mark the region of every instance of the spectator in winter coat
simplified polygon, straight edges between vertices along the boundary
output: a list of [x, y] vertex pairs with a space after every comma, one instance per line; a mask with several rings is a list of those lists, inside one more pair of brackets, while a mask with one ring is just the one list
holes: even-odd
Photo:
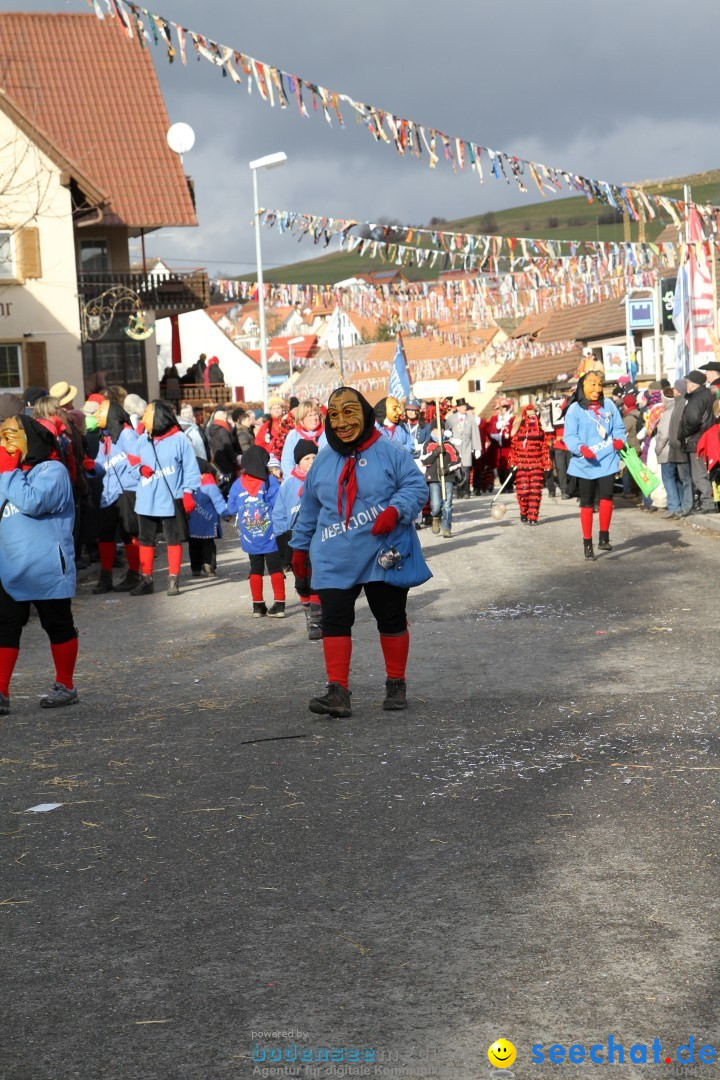
[[187, 402], [181, 405], [179, 417], [179, 425], [192, 447], [193, 451], [198, 459], [207, 460], [209, 455], [209, 446], [206, 446], [206, 441], [204, 435], [196, 421], [193, 405]]
[[71, 604], [76, 582], [73, 533], [74, 506], [72, 488], [67, 470], [60, 461], [56, 439], [46, 427], [23, 414], [5, 419], [0, 427], [0, 504], [3, 508], [0, 530], [0, 716], [9, 713], [9, 685], [18, 655], [22, 631], [28, 620], [31, 603], [35, 606], [42, 626], [49, 638], [56, 671], [54, 687], [40, 702], [42, 708], [55, 708], [77, 703], [78, 696], [73, 679], [78, 649], [78, 636], [73, 619]]
[[[293, 468], [283, 481], [273, 511], [273, 526], [278, 546], [284, 566], [291, 565], [292, 551], [289, 545], [292, 531], [300, 509], [302, 495], [307, 475], [318, 453], [318, 445], [312, 440], [301, 440], [295, 443]], [[312, 592], [308, 581], [296, 578], [295, 587], [305, 614], [309, 640], [319, 640], [323, 637], [320, 622], [320, 600], [318, 595]]]
[[139, 474], [136, 502], [139, 530], [141, 582], [130, 592], [134, 597], [154, 592], [153, 572], [155, 545], [158, 533], [162, 529], [167, 545], [168, 571], [168, 595], [177, 595], [182, 556], [182, 543], [189, 539], [187, 517], [195, 507], [193, 493], [202, 485], [196, 458], [188, 441], [180, 430], [173, 408], [166, 401], [158, 400], [150, 403], [143, 417], [144, 433], [138, 440], [135, 453], [127, 458]]
[[194, 492], [195, 507], [189, 515], [188, 524], [190, 537], [189, 542], [189, 552], [192, 576], [196, 578], [203, 577], [213, 577], [217, 575], [216, 539], [222, 536], [220, 518], [228, 516], [228, 506], [217, 485], [213, 466], [205, 460], [198, 458], [198, 464], [201, 474], [201, 487]]
[[697, 445], [701, 435], [714, 424], [713, 407], [715, 395], [706, 385], [706, 376], [700, 370], [693, 370], [686, 377], [687, 390], [685, 396], [686, 404], [681, 417], [678, 431], [680, 444], [688, 456], [697, 500], [695, 513], [714, 513], [713, 492], [705, 464], [697, 455]]
[[419, 460], [431, 436], [431, 425], [420, 418], [421, 403], [416, 399], [410, 399], [406, 406], [406, 425], [413, 440], [413, 456]]
[[242, 409], [238, 409], [233, 411], [232, 418], [234, 423], [239, 446], [239, 451], [241, 455], [255, 443], [255, 418], [253, 413]]
[[203, 378], [206, 389], [210, 389], [211, 386], [223, 385], [224, 381], [224, 375], [220, 366], [218, 356], [213, 356], [207, 361], [207, 365], [203, 374]]
[[[342, 386], [329, 397], [325, 431], [329, 446], [321, 452], [306, 479], [300, 510], [290, 543], [294, 550], [292, 565], [296, 578], [310, 580], [311, 589], [319, 595], [322, 607], [323, 643], [328, 681], [327, 694], [311, 699], [310, 711], [335, 716], [351, 716], [349, 678], [355, 603], [363, 588], [378, 626], [386, 668], [385, 711], [407, 708], [405, 674], [409, 648], [406, 609], [409, 584], [420, 584], [430, 576], [420, 550], [413, 522], [427, 499], [427, 486], [411, 454], [376, 429], [374, 410], [356, 389]], [[393, 548], [404, 550], [403, 567], [408, 563], [403, 586], [393, 584], [393, 573], [397, 574]]]
[[211, 421], [208, 425], [208, 435], [212, 459], [218, 472], [225, 476], [234, 477], [236, 460], [239, 449], [234, 430], [228, 419], [227, 414], [224, 410], [216, 410]]
[[288, 434], [282, 451], [281, 466], [283, 477], [287, 477], [291, 472], [295, 464], [294, 454], [295, 448], [299, 441], [311, 441], [321, 450], [327, 443], [323, 426], [323, 419], [319, 409], [310, 400], [304, 400], [297, 406], [297, 419], [294, 427]]
[[255, 444], [266, 449], [269, 453], [279, 435], [285, 414], [285, 406], [280, 398], [272, 398], [269, 403], [269, 419], [264, 421], [256, 432], [255, 439]]
[[[263, 447], [251, 447], [243, 456], [241, 476], [232, 485], [228, 500], [228, 513], [237, 515], [236, 521], [242, 550], [250, 556], [249, 582], [253, 604], [252, 617], [285, 618], [285, 583], [280, 556], [272, 524], [272, 515], [280, 488], [279, 481], [268, 472], [269, 453]], [[268, 609], [263, 598], [263, 578], [266, 568], [270, 577], [274, 599], [272, 607]]]
[[666, 408], [658, 421], [655, 444], [656, 455], [661, 468], [661, 474], [663, 485], [667, 494], [667, 509], [662, 516], [669, 518], [687, 517], [692, 511], [693, 498], [691, 472], [688, 457], [680, 445], [678, 431], [682, 414], [685, 407], [686, 379], [679, 379], [672, 388], [662, 391], [666, 401]]
[[[461, 466], [459, 455], [453, 444], [449, 441], [450, 433], [446, 431], [445, 436], [441, 443], [439, 430], [435, 428], [432, 432], [420, 460], [426, 470], [426, 480], [429, 486], [430, 503], [432, 518], [432, 532], [437, 535], [442, 531], [442, 535], [447, 538], [451, 537], [454, 478]], [[443, 497], [443, 477], [445, 490]]]

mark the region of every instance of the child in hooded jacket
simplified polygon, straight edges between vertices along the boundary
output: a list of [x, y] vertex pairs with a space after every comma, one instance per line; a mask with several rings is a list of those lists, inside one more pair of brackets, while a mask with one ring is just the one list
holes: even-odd
[[[270, 456], [264, 447], [252, 446], [243, 454], [241, 475], [231, 487], [228, 499], [228, 515], [235, 515], [242, 550], [248, 554], [250, 559], [249, 581], [253, 605], [253, 617], [285, 617], [285, 582], [280, 555], [273, 528], [272, 515], [280, 488], [279, 481], [267, 471]], [[274, 603], [268, 610], [263, 598], [263, 577], [266, 567], [269, 574], [273, 591]]]
[[[277, 543], [285, 565], [291, 565], [292, 551], [289, 545], [291, 533], [300, 510], [301, 500], [306, 478], [318, 452], [318, 444], [313, 440], [296, 440], [293, 449], [294, 467], [282, 484], [272, 513], [273, 525]], [[322, 640], [320, 597], [310, 587], [307, 579], [295, 578], [295, 587], [305, 614], [309, 640]]]
[[189, 534], [189, 552], [192, 577], [197, 578], [202, 576], [211, 577], [216, 576], [217, 555], [215, 539], [223, 536], [219, 518], [228, 516], [228, 505], [218, 488], [214, 466], [204, 459], [198, 458], [198, 465], [201, 475], [201, 487], [194, 492], [195, 506], [188, 518]]

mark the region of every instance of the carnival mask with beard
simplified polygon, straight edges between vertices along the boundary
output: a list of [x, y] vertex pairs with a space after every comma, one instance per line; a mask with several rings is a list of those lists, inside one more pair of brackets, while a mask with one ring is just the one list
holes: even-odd
[[342, 389], [332, 396], [328, 405], [327, 419], [334, 434], [344, 443], [350, 444], [358, 441], [366, 425], [366, 421], [360, 399], [356, 393], [351, 390]]
[[404, 403], [393, 396], [388, 396], [386, 400], [386, 417], [393, 425], [401, 422], [405, 413]]

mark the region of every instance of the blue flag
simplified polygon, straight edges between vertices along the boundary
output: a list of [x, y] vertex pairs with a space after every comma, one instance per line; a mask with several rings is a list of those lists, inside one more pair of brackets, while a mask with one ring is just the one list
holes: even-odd
[[407, 400], [410, 396], [411, 392], [411, 387], [401, 335], [398, 334], [395, 354], [389, 384], [389, 394], [394, 397]]

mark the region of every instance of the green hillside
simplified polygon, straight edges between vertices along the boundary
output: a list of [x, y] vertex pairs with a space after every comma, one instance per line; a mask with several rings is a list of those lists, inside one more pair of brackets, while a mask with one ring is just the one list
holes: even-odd
[[[509, 209], [444, 222], [436, 226], [441, 229], [513, 236], [529, 236], [544, 239], [604, 240], [622, 242], [625, 234], [623, 220], [616, 220], [612, 208], [597, 202], [589, 203], [583, 196], [537, 202], [528, 202]], [[378, 271], [390, 265], [381, 259], [337, 252], [266, 271], [266, 281], [277, 283], [303, 284], [307, 283], [330, 284], [356, 274]], [[684, 182], [691, 186], [693, 201], [700, 203], [720, 204], [720, 171], [643, 184], [646, 191], [682, 199]], [[403, 271], [412, 280], [432, 280], [444, 268], [439, 259], [434, 269]], [[645, 233], [646, 239], [655, 240], [666, 225], [648, 222]], [[639, 225], [631, 224], [631, 240], [638, 240]], [[302, 241], [309, 253], [312, 249], [311, 240]], [[246, 275], [245, 280], [254, 280], [254, 275]]]

